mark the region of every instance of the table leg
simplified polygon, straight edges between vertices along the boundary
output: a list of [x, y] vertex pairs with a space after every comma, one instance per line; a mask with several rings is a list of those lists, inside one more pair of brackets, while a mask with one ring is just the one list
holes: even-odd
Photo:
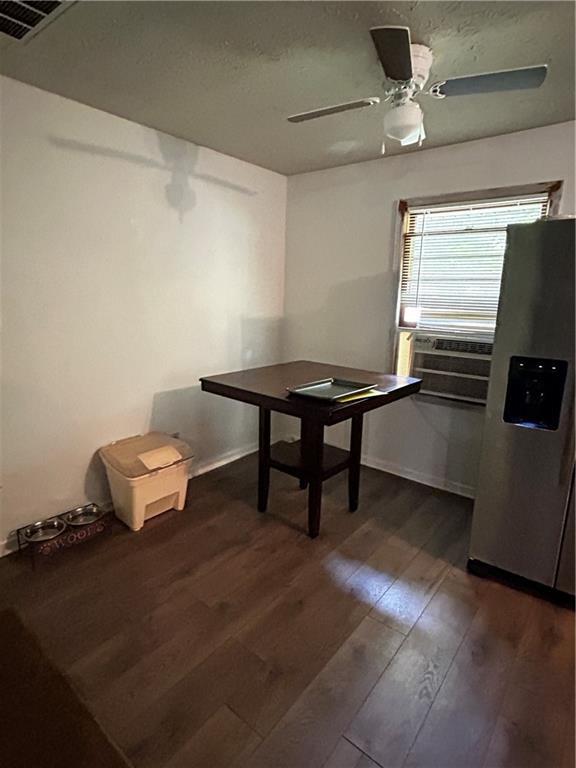
[[314, 420], [308, 420], [304, 429], [305, 441], [303, 449], [304, 465], [309, 485], [308, 508], [308, 526], [310, 539], [318, 536], [320, 526], [322, 486], [323, 450], [324, 424]]
[[363, 414], [352, 416], [351, 425], [350, 456], [350, 463], [348, 476], [349, 486], [349, 509], [352, 513], [357, 510], [359, 501], [360, 469], [363, 422]]
[[258, 509], [261, 513], [266, 511], [269, 491], [270, 469], [270, 434], [271, 428], [270, 415], [270, 411], [260, 406], [259, 411], [259, 461], [258, 484]]
[[[302, 418], [300, 428], [300, 440], [301, 462], [301, 466], [305, 466], [306, 457], [305, 452], [306, 452], [307, 438], [306, 430], [308, 423], [308, 421]], [[308, 487], [308, 482], [305, 477], [301, 477], [299, 483], [299, 487], [303, 490]]]

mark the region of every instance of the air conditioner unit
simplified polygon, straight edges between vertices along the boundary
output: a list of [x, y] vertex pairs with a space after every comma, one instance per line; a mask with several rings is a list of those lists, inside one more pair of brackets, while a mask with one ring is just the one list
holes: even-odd
[[445, 337], [414, 332], [411, 340], [410, 375], [423, 379], [420, 393], [441, 398], [485, 405], [489, 381], [492, 350], [493, 343], [471, 338], [463, 338]]

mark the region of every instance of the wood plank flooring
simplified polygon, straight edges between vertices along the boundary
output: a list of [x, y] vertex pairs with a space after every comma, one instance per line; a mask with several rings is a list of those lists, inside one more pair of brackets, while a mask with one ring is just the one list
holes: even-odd
[[268, 514], [256, 512], [256, 459], [253, 455], [191, 481], [187, 509], [157, 517], [136, 535], [117, 525], [109, 535], [68, 551], [32, 571], [26, 558], [11, 557], [0, 560], [0, 605], [14, 605], [108, 733], [138, 768], [568, 768], [574, 765], [574, 615], [569, 611], [468, 574], [464, 571], [472, 502], [374, 470], [363, 469], [361, 505], [354, 515], [346, 511], [346, 477], [337, 477], [325, 483], [321, 536], [312, 542], [305, 534], [306, 495], [292, 478], [273, 472]]

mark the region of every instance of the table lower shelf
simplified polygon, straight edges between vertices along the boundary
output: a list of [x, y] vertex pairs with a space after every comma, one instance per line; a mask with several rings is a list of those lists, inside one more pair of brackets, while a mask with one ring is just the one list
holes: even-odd
[[[290, 442], [281, 441], [271, 446], [270, 467], [301, 479], [307, 479], [305, 470], [301, 461], [301, 441]], [[322, 480], [325, 480], [342, 471], [348, 469], [350, 462], [350, 455], [348, 451], [330, 445], [324, 444], [323, 449], [323, 461]]]

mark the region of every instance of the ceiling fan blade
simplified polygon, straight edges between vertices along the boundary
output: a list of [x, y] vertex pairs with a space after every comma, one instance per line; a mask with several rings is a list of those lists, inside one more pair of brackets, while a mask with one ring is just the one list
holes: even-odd
[[430, 89], [431, 95], [446, 96], [453, 96], [470, 95], [528, 89], [537, 88], [544, 82], [547, 72], [547, 64], [537, 66], [449, 79], [444, 82], [434, 84]]
[[380, 97], [371, 97], [354, 101], [296, 114], [288, 117], [287, 119], [289, 122], [296, 123], [311, 120], [318, 118], [343, 112], [362, 108], [372, 106], [380, 102]]
[[409, 81], [413, 75], [411, 48], [410, 31], [408, 27], [390, 26], [370, 28], [370, 33], [386, 77], [396, 81]]

